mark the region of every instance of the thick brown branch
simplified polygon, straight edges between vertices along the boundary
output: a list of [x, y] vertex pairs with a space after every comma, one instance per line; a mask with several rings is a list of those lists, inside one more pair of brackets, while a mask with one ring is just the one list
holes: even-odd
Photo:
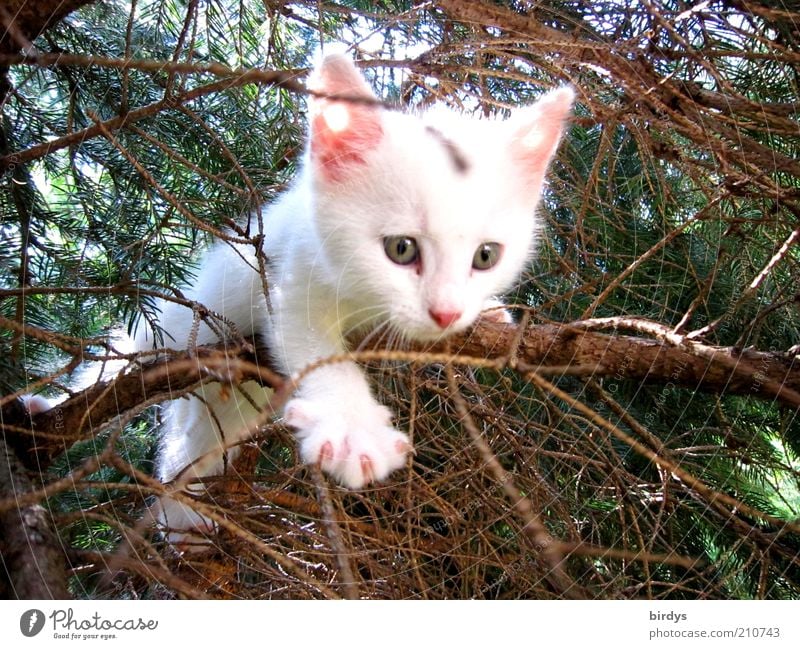
[[[53, 531], [47, 511], [39, 503], [0, 513], [0, 595], [8, 599], [69, 599], [65, 568], [65, 558], [58, 539]], [[35, 490], [14, 451], [6, 445], [4, 439], [0, 436], [0, 493], [4, 496], [28, 493]]]
[[[450, 359], [457, 363], [514, 369], [524, 374], [535, 371], [549, 375], [564, 374], [586, 378], [626, 379], [722, 394], [745, 395], [776, 402], [792, 408], [800, 407], [800, 359], [775, 353], [717, 347], [693, 342], [682, 345], [674, 341], [588, 331], [586, 322], [567, 325], [533, 325], [521, 336], [517, 326], [482, 321], [471, 330], [434, 346], [401, 352], [386, 350], [369, 344], [354, 355], [362, 361], [416, 359], [421, 362], [441, 362]], [[101, 426], [124, 411], [177, 396], [198, 382], [214, 380], [235, 383], [251, 380], [286, 390], [291, 388], [270, 366], [268, 353], [263, 348], [254, 356], [236, 349], [226, 350], [200, 348], [191, 356], [183, 352], [125, 372], [109, 383], [98, 383], [49, 411], [36, 415], [32, 425], [5, 419], [6, 434], [11, 436], [21, 457], [40, 466], [72, 442], [89, 437]], [[647, 331], [646, 322], [636, 321]]]
[[75, 10], [85, 5], [92, 4], [96, 0], [6, 0], [3, 4], [0, 18], [0, 52], [9, 52], [18, 51], [26, 44], [20, 41], [31, 41]]
[[[800, 408], [800, 359], [775, 353], [698, 344], [682, 345], [671, 342], [631, 336], [587, 331], [579, 322], [575, 325], [533, 325], [521, 339], [519, 349], [515, 351], [518, 369], [547, 371], [551, 373], [554, 368], [567, 374], [595, 378], [629, 379], [722, 394], [747, 395], [770, 401], [774, 400], [793, 408]], [[483, 323], [452, 347], [469, 356], [501, 357], [507, 354], [516, 334], [516, 326]], [[786, 389], [777, 395], [769, 384], [778, 384]]]
[[3, 409], [0, 424], [6, 438], [27, 466], [40, 470], [48, 465], [51, 459], [78, 440], [92, 437], [106, 424], [118, 416], [131, 410], [180, 396], [189, 388], [203, 381], [218, 381], [235, 384], [253, 380], [280, 390], [285, 381], [246, 351], [238, 349], [197, 348], [194, 354], [173, 353], [156, 361], [137, 366], [121, 373], [110, 381], [100, 381], [51, 409], [35, 416], [33, 420], [19, 414], [16, 401]]

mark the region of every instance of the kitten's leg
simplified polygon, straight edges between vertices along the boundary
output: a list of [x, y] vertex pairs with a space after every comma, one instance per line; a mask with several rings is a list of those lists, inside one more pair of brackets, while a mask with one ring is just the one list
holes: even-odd
[[[324, 471], [349, 488], [360, 488], [372, 482], [384, 480], [391, 472], [404, 466], [411, 447], [408, 437], [391, 426], [391, 411], [378, 403], [372, 393], [363, 370], [353, 362], [346, 361], [321, 366], [303, 376], [295, 398], [287, 403], [284, 410], [284, 421], [296, 429], [301, 459], [306, 463], [318, 463]], [[286, 374], [295, 376], [316, 361], [346, 353], [346, 346], [342, 331], [347, 305], [338, 300], [335, 290], [304, 273], [299, 263], [294, 273], [286, 273], [281, 291], [276, 293], [273, 300], [274, 315], [268, 328], [273, 354]], [[305, 297], [302, 301], [296, 299], [297, 294]]]
[[[231, 447], [249, 436], [264, 418], [262, 407], [267, 403], [269, 392], [255, 383], [249, 383], [236, 387], [212, 382], [198, 389], [196, 393], [169, 403], [164, 408], [164, 424], [160, 429], [161, 440], [156, 473], [163, 483], [177, 481], [187, 493], [201, 494], [206, 491], [202, 486], [185, 484], [195, 479], [221, 474], [239, 450]], [[192, 342], [199, 345], [218, 343], [220, 331], [225, 332], [229, 323], [235, 324], [237, 333], [245, 337], [255, 333], [265, 320], [267, 308], [259, 275], [254, 269], [259, 267], [251, 247], [216, 244], [205, 255], [194, 283], [186, 295], [224, 318], [218, 321], [211, 315], [208, 320], [196, 323], [183, 305], [168, 301], [160, 305], [159, 325], [165, 332], [164, 345], [181, 349]], [[191, 531], [205, 532], [213, 530], [213, 525], [191, 507], [174, 499], [163, 497], [154, 508], [157, 519], [172, 541], [191, 540]], [[136, 338], [136, 347], [141, 350], [153, 349], [153, 340], [148, 328], [140, 325]], [[256, 407], [243, 395], [245, 391]]]
[[[271, 392], [252, 381], [236, 387], [213, 383], [202, 386], [196, 393], [168, 404], [164, 410], [164, 423], [157, 469], [158, 478], [165, 483], [178, 480], [189, 494], [199, 495], [205, 492], [203, 485], [185, 484], [196, 479], [222, 474], [239, 453], [236, 444], [252, 435], [265, 418], [262, 413]], [[205, 533], [214, 531], [214, 524], [188, 505], [168, 497], [161, 497], [155, 507], [156, 517], [172, 543], [185, 546], [203, 540], [196, 532]]]

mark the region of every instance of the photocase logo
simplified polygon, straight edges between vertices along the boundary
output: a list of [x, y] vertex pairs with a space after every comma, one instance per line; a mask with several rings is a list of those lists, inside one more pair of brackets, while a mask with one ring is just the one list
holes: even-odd
[[37, 635], [43, 629], [45, 622], [45, 616], [43, 612], [37, 609], [31, 609], [24, 612], [20, 619], [20, 629], [23, 635], [27, 637], [32, 637]]

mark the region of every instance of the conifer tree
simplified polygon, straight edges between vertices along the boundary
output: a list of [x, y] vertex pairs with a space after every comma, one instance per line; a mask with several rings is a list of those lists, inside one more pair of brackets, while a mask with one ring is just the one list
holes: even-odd
[[[444, 0], [437, 2], [190, 0], [80, 1], [14, 0], [0, 8], [0, 418], [7, 471], [0, 468], [0, 544], [7, 596], [121, 597], [132, 589], [141, 596], [331, 597], [626, 598], [795, 598], [800, 596], [800, 156], [798, 149], [798, 13], [777, 3], [713, 0], [707, 3]], [[146, 503], [165, 487], [150, 479], [159, 423], [156, 404], [226, 372], [234, 380], [263, 374], [261, 342], [230, 339], [227, 347], [134, 360], [119, 380], [86, 384], [75, 371], [84, 360], [114, 358], [119, 331], [149, 326], [158, 344], [178, 348], [155, 328], [157, 297], [178, 301], [203, 318], [203, 307], [184, 300], [201, 252], [214, 239], [258, 242], [260, 209], [284, 189], [299, 164], [305, 120], [304, 75], [321, 41], [348, 43], [389, 107], [419, 111], [439, 102], [491, 118], [567, 82], [579, 91], [576, 113], [550, 179], [540, 216], [544, 222], [537, 258], [507, 301], [517, 306], [515, 326], [485, 323], [433, 351], [373, 349], [362, 354], [418, 448], [412, 466], [395, 482], [354, 495], [329, 484], [315, 469], [298, 465], [291, 433], [277, 421], [264, 427], [225, 479], [215, 480], [206, 505], [226, 522], [201, 558], [178, 557], [151, 529]], [[19, 539], [32, 538], [25, 514], [33, 511], [50, 566], [36, 578], [20, 573]], [[65, 402], [29, 418], [19, 398], [29, 392]]]

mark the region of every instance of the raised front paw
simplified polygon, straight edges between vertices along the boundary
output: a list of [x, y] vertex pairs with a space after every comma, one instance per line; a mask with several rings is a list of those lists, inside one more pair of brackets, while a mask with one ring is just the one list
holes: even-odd
[[351, 489], [359, 489], [370, 483], [384, 480], [389, 474], [405, 465], [407, 455], [413, 449], [406, 435], [394, 429], [390, 424], [391, 415], [388, 409], [375, 403], [348, 411], [305, 399], [299, 398], [288, 402], [283, 416], [287, 423], [297, 429], [301, 457], [304, 463], [319, 463], [322, 469], [343, 485]]

